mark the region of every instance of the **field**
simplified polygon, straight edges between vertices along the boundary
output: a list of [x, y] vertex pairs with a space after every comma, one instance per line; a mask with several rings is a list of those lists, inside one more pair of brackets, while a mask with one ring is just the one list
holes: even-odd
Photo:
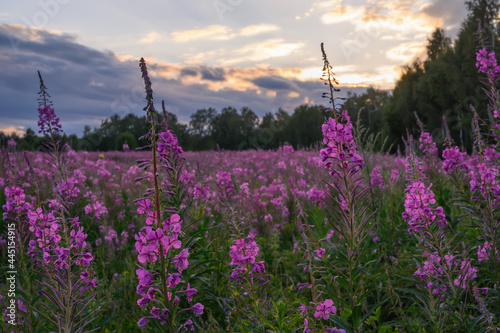
[[[7, 332], [319, 332], [472, 332], [498, 331], [500, 264], [499, 247], [500, 201], [498, 127], [473, 115], [474, 152], [466, 154], [448, 136], [444, 148], [439, 150], [422, 123], [419, 136], [406, 138], [406, 155], [372, 152], [375, 138], [352, 124], [346, 111], [329, 110], [323, 126], [324, 146], [321, 150], [296, 150], [286, 145], [277, 150], [185, 152], [154, 106], [152, 89], [145, 62], [141, 60], [147, 103], [145, 110], [149, 118], [148, 146], [137, 152], [76, 153], [58, 139], [62, 129], [51, 105], [41, 105], [39, 126], [47, 141], [43, 152], [18, 152], [14, 144], [3, 150], [0, 168], [0, 199], [5, 223], [1, 224], [2, 296], [2, 331]], [[325, 54], [325, 77], [333, 92], [334, 80]]]

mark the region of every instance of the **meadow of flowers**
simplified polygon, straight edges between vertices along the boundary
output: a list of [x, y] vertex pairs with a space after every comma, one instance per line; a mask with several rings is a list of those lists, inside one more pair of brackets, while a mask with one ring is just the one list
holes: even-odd
[[500, 74], [495, 55], [483, 44], [477, 52], [477, 66], [491, 101], [491, 120], [473, 118], [474, 151], [467, 155], [448, 135], [444, 147], [438, 148], [423, 123], [418, 137], [407, 137], [405, 155], [372, 152], [373, 140], [342, 111], [335, 108], [336, 82], [324, 51], [324, 78], [332, 108], [327, 110], [322, 130], [324, 147], [320, 150], [299, 150], [286, 145], [276, 151], [243, 151], [184, 152], [161, 112], [157, 112], [146, 64], [141, 58], [140, 69], [145, 85], [149, 131], [143, 134], [149, 144], [135, 152], [92, 153], [71, 151], [59, 138], [62, 126], [41, 79], [39, 129], [46, 139], [43, 152], [17, 152], [14, 144], [3, 150], [0, 168], [0, 202], [4, 221], [0, 228], [0, 257], [3, 266], [0, 302], [2, 310], [1, 332], [420, 332], [500, 332], [500, 251], [500, 181], [498, 113], [500, 98], [496, 87]]

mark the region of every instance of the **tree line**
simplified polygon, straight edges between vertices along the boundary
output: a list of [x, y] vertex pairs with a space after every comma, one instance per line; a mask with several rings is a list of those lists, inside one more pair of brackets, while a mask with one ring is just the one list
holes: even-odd
[[[276, 113], [268, 112], [261, 119], [248, 107], [243, 107], [239, 110], [230, 106], [223, 108], [220, 112], [213, 108], [201, 109], [192, 114], [188, 124], [180, 123], [176, 115], [166, 111], [166, 122], [168, 126], [176, 135], [183, 150], [213, 150], [218, 149], [233, 150], [256, 149], [275, 149], [285, 144], [290, 144], [297, 148], [307, 148], [316, 146], [322, 139], [321, 126], [324, 120], [325, 113], [322, 111], [323, 107], [318, 105], [300, 105], [292, 114], [280, 108]], [[140, 137], [148, 131], [147, 126], [146, 116], [139, 116], [131, 113], [122, 117], [116, 114], [102, 121], [100, 126], [93, 129], [85, 125], [82, 137], [78, 137], [73, 134], [69, 136], [63, 135], [60, 139], [66, 142], [75, 150], [100, 151], [122, 150], [125, 143], [131, 150], [146, 144]], [[32, 129], [28, 129], [24, 137], [0, 133], [0, 140], [5, 148], [9, 139], [14, 139], [18, 144], [17, 149], [24, 150], [36, 150], [42, 145], [43, 138], [37, 136]], [[158, 114], [158, 118], [163, 118], [163, 114]]]

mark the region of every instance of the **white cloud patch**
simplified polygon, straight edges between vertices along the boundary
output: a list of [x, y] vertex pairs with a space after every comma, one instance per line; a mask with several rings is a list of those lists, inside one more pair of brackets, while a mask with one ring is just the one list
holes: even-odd
[[105, 84], [101, 82], [91, 81], [89, 84], [89, 85], [97, 87], [103, 87], [104, 85]]
[[260, 34], [279, 30], [282, 29], [278, 26], [273, 24], [258, 24], [256, 25], [250, 25], [240, 29], [240, 35], [243, 36], [254, 36]]
[[142, 38], [136, 43], [141, 44], [148, 44], [156, 42], [161, 40], [162, 39], [162, 35], [159, 33], [155, 31], [153, 31], [149, 33], [144, 37]]
[[321, 21], [325, 24], [336, 24], [346, 22], [356, 21], [356, 19], [362, 16], [365, 11], [365, 7], [357, 7], [347, 5], [341, 6], [335, 8], [321, 17]]
[[233, 29], [227, 26], [221, 25], [211, 25], [204, 28], [199, 28], [175, 32], [171, 33], [174, 41], [183, 43], [198, 40], [208, 39], [209, 40], [222, 40], [220, 41], [229, 40], [239, 36], [247, 37], [277, 31], [281, 29], [278, 25], [262, 23], [260, 24], [249, 25], [239, 29]]
[[419, 42], [406, 42], [408, 43], [403, 43], [396, 46], [392, 48], [387, 51], [386, 55], [389, 59], [399, 61], [404, 63], [408, 63], [412, 62], [415, 58], [419, 57], [421, 58], [425, 57], [426, 47], [425, 43]]
[[282, 39], [268, 39], [261, 42], [249, 44], [235, 50], [231, 53], [232, 57], [223, 59], [220, 60], [221, 65], [226, 66], [244, 62], [257, 62], [268, 59], [278, 57], [287, 56], [303, 47], [304, 43], [299, 42], [295, 43], [289, 43]]
[[174, 41], [179, 42], [188, 42], [202, 39], [215, 40], [227, 40], [236, 36], [229, 27], [221, 25], [211, 25], [204, 28], [200, 28], [182, 31], [179, 31], [171, 33]]

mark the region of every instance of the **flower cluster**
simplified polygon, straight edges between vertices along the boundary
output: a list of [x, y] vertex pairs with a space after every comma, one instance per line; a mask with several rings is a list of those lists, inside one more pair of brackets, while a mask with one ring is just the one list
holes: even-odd
[[231, 279], [238, 279], [242, 278], [245, 273], [249, 271], [250, 276], [252, 276], [254, 272], [258, 274], [265, 273], [264, 261], [256, 262], [256, 257], [259, 252], [259, 248], [256, 243], [254, 238], [254, 234], [250, 233], [246, 238], [236, 239], [233, 244], [230, 248], [230, 255], [232, 259], [230, 264], [237, 267], [233, 271], [231, 275]]
[[50, 136], [53, 135], [57, 135], [62, 132], [60, 123], [60, 119], [56, 115], [53, 108], [49, 105], [44, 105], [46, 106], [38, 108], [39, 116], [38, 126], [39, 128], [39, 133]]
[[[337, 312], [337, 308], [333, 305], [333, 301], [330, 299], [325, 299], [327, 300], [317, 303], [314, 309], [315, 310], [314, 317], [317, 318], [322, 318], [327, 321], [332, 313], [334, 316]], [[317, 329], [317, 328], [309, 326], [309, 322], [307, 318], [304, 319], [304, 328], [303, 333], [309, 333]], [[340, 329], [336, 327], [328, 328], [326, 326], [324, 332], [331, 333], [346, 333], [345, 329]], [[301, 315], [307, 315], [309, 309], [312, 309], [312, 307], [308, 307], [302, 304], [300, 308], [301, 308]]]
[[201, 183], [197, 183], [194, 187], [193, 192], [193, 198], [195, 199], [199, 198], [203, 201], [208, 200], [211, 194], [210, 193], [210, 187], [207, 185], [203, 186]]
[[[484, 198], [488, 198], [492, 196], [498, 200], [500, 200], [500, 183], [497, 179], [498, 173], [498, 169], [494, 167], [489, 167], [484, 163], [480, 163], [477, 167], [477, 172], [471, 172], [472, 176], [472, 180], [470, 182], [471, 191], [475, 192], [478, 190]], [[473, 197], [473, 200], [477, 200], [477, 197]]]
[[233, 181], [232, 183], [231, 173], [227, 172], [217, 172], [217, 186], [222, 196], [225, 200], [227, 200], [235, 193]]
[[477, 277], [477, 273], [478, 269], [472, 266], [470, 261], [466, 260], [462, 260], [461, 263], [461, 268], [459, 276], [454, 280], [454, 285], [459, 286], [464, 289], [467, 287], [467, 283], [471, 280]]
[[[46, 264], [52, 264], [56, 267], [61, 269], [66, 270], [73, 264], [84, 267], [89, 266], [93, 258], [92, 254], [88, 251], [88, 245], [86, 241], [87, 235], [84, 231], [84, 228], [80, 225], [78, 216], [68, 222], [66, 228], [60, 228], [64, 218], [58, 217], [57, 211], [49, 211], [45, 214], [42, 208], [39, 207], [35, 209], [28, 209], [27, 213], [29, 226], [30, 231], [34, 234], [34, 239], [29, 242], [32, 252], [39, 248], [42, 252], [42, 258]], [[61, 244], [63, 229], [69, 230], [69, 238], [66, 244]], [[88, 289], [90, 287], [95, 287], [96, 279], [90, 280], [87, 275], [86, 285]]]
[[159, 141], [157, 143], [157, 149], [159, 156], [165, 158], [168, 154], [172, 153], [176, 157], [183, 153], [183, 150], [181, 146], [179, 146], [178, 140], [174, 134], [169, 130], [162, 132], [158, 134]]
[[443, 212], [443, 208], [440, 206], [434, 209], [430, 206], [436, 203], [434, 194], [430, 189], [432, 184], [427, 187], [421, 182], [416, 181], [409, 184], [405, 192], [405, 212], [402, 214], [405, 221], [408, 222], [409, 226], [408, 232], [419, 232], [428, 227], [437, 220], [439, 228], [443, 227], [447, 223]]
[[13, 150], [14, 149], [17, 147], [17, 142], [13, 139], [9, 139], [7, 142], [9, 148]]
[[483, 246], [479, 245], [477, 254], [478, 256], [478, 262], [481, 263], [489, 260], [490, 256], [494, 251], [494, 256], [496, 257], [496, 260], [500, 260], [499, 253], [498, 249], [495, 247], [493, 252], [491, 243], [487, 241], [486, 240]]
[[323, 142], [328, 147], [321, 149], [320, 152], [325, 168], [329, 169], [331, 175], [337, 174], [333, 167], [339, 164], [341, 168], [349, 170], [359, 170], [363, 165], [363, 159], [356, 150], [357, 146], [353, 137], [352, 132], [353, 125], [351, 123], [346, 110], [344, 110], [340, 118], [346, 123], [341, 123], [339, 120], [329, 117], [322, 126]]
[[294, 152], [293, 146], [289, 145], [283, 145], [285, 146], [279, 148], [282, 148], [284, 153], [286, 154], [290, 154]]
[[500, 67], [497, 63], [496, 57], [494, 51], [488, 52], [488, 49], [483, 48], [476, 52], [476, 66], [479, 72], [489, 74], [487, 75], [493, 78], [500, 74]]
[[100, 219], [103, 215], [108, 213], [108, 211], [106, 207], [101, 202], [97, 201], [96, 201], [92, 204], [88, 204], [84, 207], [85, 215], [91, 215], [96, 219]]
[[443, 165], [443, 169], [446, 173], [450, 173], [458, 167], [465, 168], [466, 168], [466, 166], [464, 162], [464, 157], [466, 154], [460, 151], [460, 149], [456, 146], [452, 146], [454, 147], [449, 147], [445, 148], [442, 154], [442, 156], [444, 160]]
[[[135, 236], [136, 241], [135, 246], [138, 253], [138, 259], [140, 263], [153, 263], [157, 260], [159, 255], [162, 255], [166, 258], [170, 249], [179, 249], [183, 243], [177, 238], [181, 230], [181, 222], [179, 214], [174, 214], [164, 222], [162, 228], [156, 228], [149, 226], [145, 227], [139, 234]], [[182, 268], [187, 267], [187, 264], [181, 266], [180, 272], [182, 272]], [[163, 253], [160, 253], [160, 245], [162, 245]], [[182, 251], [187, 251], [187, 249], [183, 249]], [[147, 213], [149, 217], [150, 211]], [[141, 210], [139, 207], [138, 212]]]
[[23, 189], [15, 186], [10, 187], [6, 187], [5, 190], [6, 204], [2, 206], [3, 212], [3, 220], [6, 221], [8, 216], [12, 214], [13, 215], [19, 215], [27, 211], [31, 207], [31, 203], [24, 201], [26, 200], [26, 196]]
[[382, 176], [380, 172], [381, 171], [381, 167], [382, 166], [378, 165], [373, 168], [371, 173], [370, 182], [373, 187], [381, 189], [381, 190], [385, 188], [385, 183]]
[[420, 144], [419, 148], [425, 156], [437, 156], [438, 148], [437, 150], [436, 144], [432, 139], [430, 133], [426, 132], [422, 132], [420, 137], [419, 140]]
[[65, 180], [63, 180], [59, 183], [57, 185], [57, 189], [60, 195], [63, 199], [67, 201], [71, 201], [78, 197], [80, 190], [77, 186], [79, 182], [76, 178], [72, 177], [70, 177]]

